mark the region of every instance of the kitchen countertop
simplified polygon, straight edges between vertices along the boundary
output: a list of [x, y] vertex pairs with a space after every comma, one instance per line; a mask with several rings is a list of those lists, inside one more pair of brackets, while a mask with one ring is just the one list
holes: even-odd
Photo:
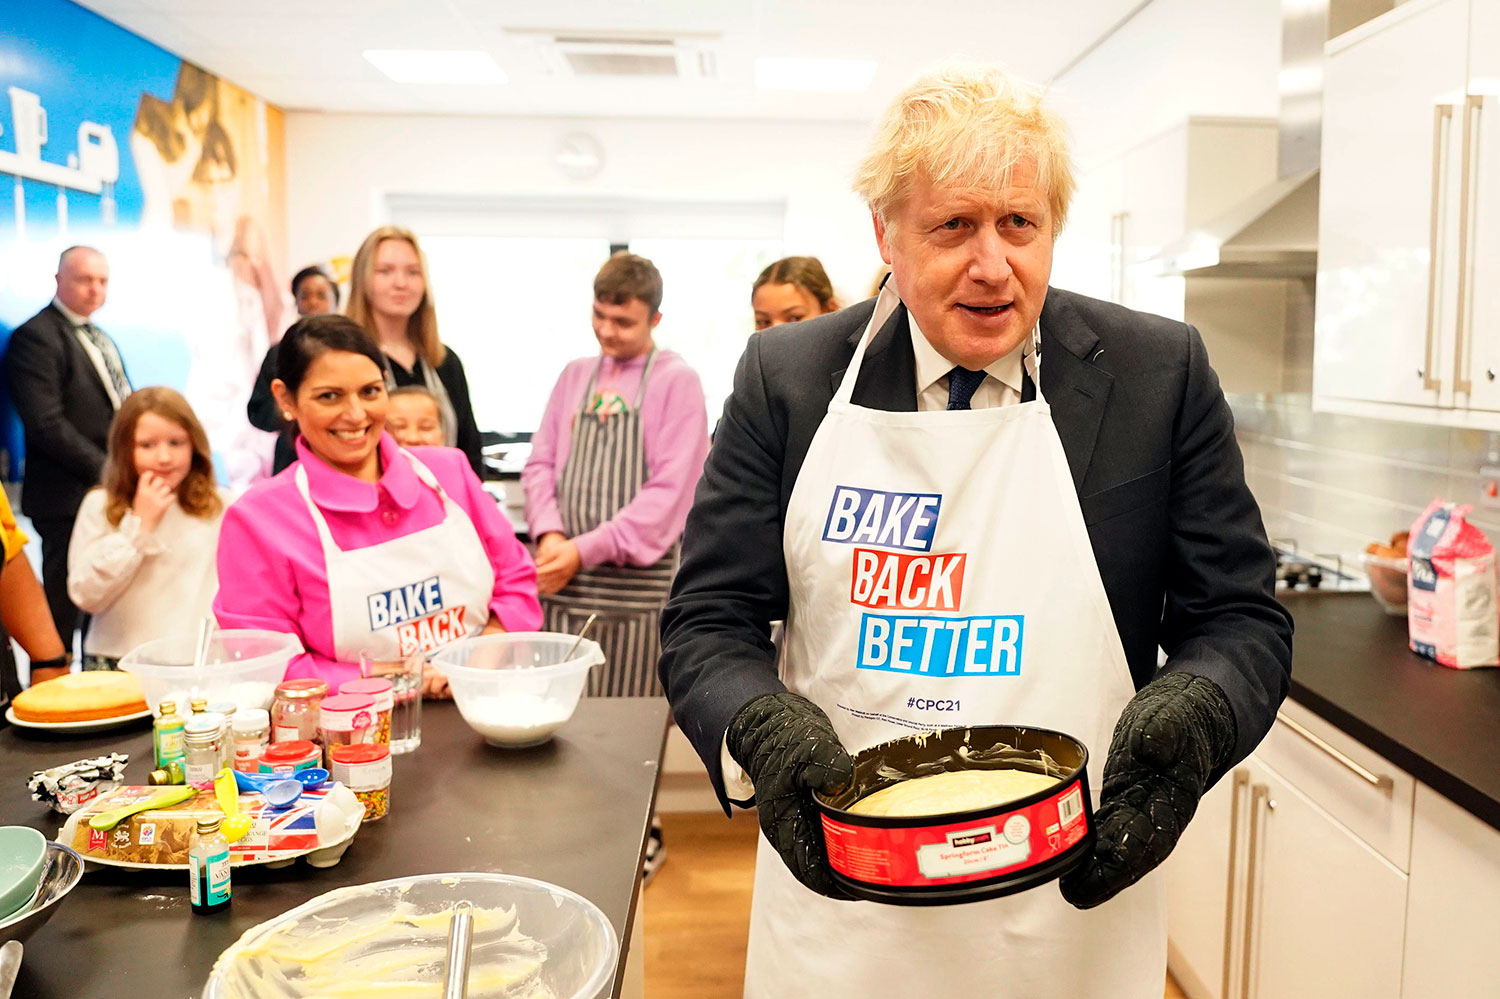
[[1296, 592], [1278, 594], [1295, 619], [1294, 656], [1290, 697], [1490, 825], [1500, 830], [1500, 669], [1457, 670], [1444, 667], [1409, 652], [1406, 618], [1387, 616], [1368, 594], [1306, 594]]
[[[622, 941], [612, 994], [619, 994], [669, 712], [662, 698], [583, 698], [574, 717], [545, 745], [525, 750], [492, 749], [464, 723], [451, 702], [428, 702], [424, 707], [422, 746], [413, 754], [395, 757], [390, 814], [362, 828], [338, 865], [320, 871], [300, 859], [284, 869], [235, 867], [233, 902], [227, 912], [201, 917], [190, 912], [185, 869], [179, 877], [107, 867], [88, 872], [47, 923], [28, 940], [15, 994], [40, 998], [155, 996], [176, 999], [198, 997], [216, 957], [246, 930], [333, 888], [422, 873], [493, 871], [539, 878], [576, 891], [596, 904], [613, 924]], [[138, 724], [119, 732], [67, 739], [40, 737], [14, 727], [0, 728], [0, 814], [5, 822], [32, 825], [54, 839], [63, 818], [31, 800], [24, 784], [32, 771], [113, 751], [129, 752], [128, 782], [144, 785], [151, 761], [150, 725]]]

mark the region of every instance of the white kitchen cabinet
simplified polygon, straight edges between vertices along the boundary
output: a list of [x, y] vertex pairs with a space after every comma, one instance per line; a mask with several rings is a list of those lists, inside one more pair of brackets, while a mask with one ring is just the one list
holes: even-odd
[[1257, 765], [1251, 767], [1246, 893], [1248, 959], [1242, 962], [1249, 975], [1243, 994], [1252, 999], [1400, 999], [1408, 877], [1335, 820], [1274, 771]]
[[1500, 64], [1500, 13], [1494, 0], [1412, 0], [1331, 42], [1326, 49], [1319, 254], [1315, 332], [1314, 395], [1317, 408], [1483, 429], [1500, 429], [1500, 294], [1494, 281], [1500, 262]]
[[1247, 772], [1242, 766], [1222, 780], [1204, 796], [1195, 814], [1163, 868], [1167, 896], [1169, 935], [1169, 965], [1175, 978], [1192, 999], [1226, 999], [1222, 988], [1227, 935], [1226, 914], [1229, 880], [1228, 864], [1231, 853], [1231, 841], [1244, 808]]
[[1473, 388], [1468, 404], [1473, 409], [1500, 413], [1500, 177], [1500, 3], [1495, 0], [1473, 0], [1469, 26], [1469, 82], [1464, 102], [1462, 126], [1468, 128], [1467, 169], [1468, 188], [1460, 191], [1462, 263], [1458, 321], [1463, 324], [1461, 341], [1471, 353], [1462, 359]]
[[1089, 170], [1081, 176], [1067, 227], [1059, 237], [1054, 258], [1053, 285], [1179, 320], [1185, 317], [1186, 283], [1182, 275], [1164, 274], [1156, 255], [1193, 227], [1203, 225], [1277, 178], [1277, 137], [1275, 123], [1263, 120], [1194, 117]]
[[1069, 209], [1068, 221], [1055, 246], [1051, 283], [1075, 292], [1108, 301], [1121, 302], [1123, 297], [1125, 263], [1121, 228], [1124, 222], [1124, 192], [1125, 174], [1123, 160], [1116, 159], [1078, 176], [1075, 194]]
[[1495, 933], [1500, 926], [1500, 833], [1426, 786], [1418, 784], [1412, 838], [1411, 872], [1403, 974], [1403, 999], [1492, 999], [1500, 989], [1500, 944]]
[[1285, 762], [1285, 774], [1267, 764], [1260, 753], [1239, 765], [1209, 793], [1164, 868], [1168, 898], [1169, 968], [1191, 999], [1388, 999], [1400, 997], [1408, 874], [1392, 858], [1405, 862], [1409, 844], [1391, 832], [1410, 821], [1413, 781], [1361, 746], [1356, 758], [1345, 753], [1349, 739], [1331, 739], [1332, 727], [1292, 704], [1295, 728], [1280, 720], [1262, 750]]

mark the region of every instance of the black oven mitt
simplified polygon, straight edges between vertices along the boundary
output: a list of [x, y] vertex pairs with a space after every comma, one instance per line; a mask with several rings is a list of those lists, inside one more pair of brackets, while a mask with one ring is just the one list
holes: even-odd
[[812, 798], [813, 790], [832, 794], [848, 786], [853, 778], [853, 763], [824, 712], [816, 704], [795, 693], [762, 694], [742, 707], [731, 720], [726, 737], [728, 751], [753, 780], [760, 827], [793, 875], [808, 889], [832, 898], [848, 899], [833, 879], [827, 863], [819, 811]]
[[1127, 704], [1116, 726], [1104, 769], [1100, 808], [1094, 818], [1096, 837], [1091, 857], [1060, 880], [1062, 897], [1081, 910], [1099, 905], [1142, 878], [1167, 858], [1195, 811], [1211, 777], [1228, 758], [1236, 743], [1237, 728], [1231, 705], [1221, 688], [1208, 678], [1175, 671], [1158, 677], [1140, 690]]

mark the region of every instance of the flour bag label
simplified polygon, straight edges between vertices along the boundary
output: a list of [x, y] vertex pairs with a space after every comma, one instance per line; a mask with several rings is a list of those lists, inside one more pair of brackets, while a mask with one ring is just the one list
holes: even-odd
[[1500, 665], [1500, 603], [1495, 550], [1482, 531], [1465, 519], [1472, 508], [1435, 499], [1410, 527], [1408, 609], [1410, 649], [1453, 669]]

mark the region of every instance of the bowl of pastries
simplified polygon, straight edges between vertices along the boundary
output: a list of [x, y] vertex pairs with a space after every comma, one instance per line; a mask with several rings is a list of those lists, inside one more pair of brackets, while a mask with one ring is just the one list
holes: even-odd
[[1388, 543], [1370, 543], [1360, 559], [1369, 581], [1371, 594], [1388, 615], [1405, 617], [1407, 611], [1409, 564], [1407, 547], [1409, 536], [1408, 532], [1402, 531], [1393, 535]]

